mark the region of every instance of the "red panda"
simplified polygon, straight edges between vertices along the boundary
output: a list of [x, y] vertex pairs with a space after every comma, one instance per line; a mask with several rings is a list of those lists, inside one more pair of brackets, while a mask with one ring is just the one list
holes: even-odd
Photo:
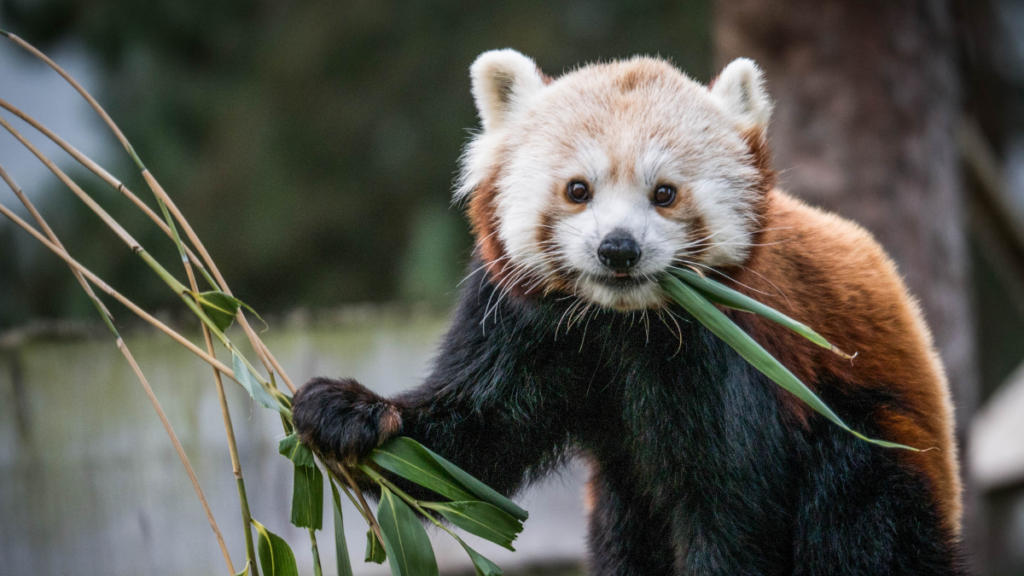
[[[661, 60], [642, 57], [581, 67], [553, 80], [518, 51], [484, 52], [471, 67], [472, 87], [483, 126], [466, 147], [456, 197], [465, 201], [477, 248], [473, 269], [430, 375], [422, 386], [395, 398], [383, 399], [353, 380], [313, 379], [294, 398], [295, 425], [304, 441], [332, 462], [350, 462], [396, 434], [412, 436], [507, 495], [556, 468], [573, 454], [591, 463], [589, 544], [592, 574], [959, 574], [960, 488], [949, 390], [927, 326], [892, 262], [867, 232], [842, 218], [810, 207], [776, 189], [766, 134], [771, 106], [757, 65], [743, 58], [730, 63], [708, 88]], [[674, 267], [693, 267], [811, 326], [842, 349], [858, 353], [853, 361], [840, 358], [757, 316], [728, 310], [734, 320], [823, 398], [846, 421], [865, 434], [923, 449], [916, 453], [869, 445], [840, 430], [775, 385], [664, 296], [657, 280]]]

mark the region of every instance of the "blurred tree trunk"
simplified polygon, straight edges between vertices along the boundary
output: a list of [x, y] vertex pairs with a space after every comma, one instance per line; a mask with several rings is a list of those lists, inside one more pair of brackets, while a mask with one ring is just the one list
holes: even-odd
[[720, 66], [737, 56], [751, 57], [763, 67], [776, 107], [769, 131], [781, 187], [810, 203], [842, 214], [868, 228], [892, 255], [923, 308], [945, 362], [957, 410], [958, 439], [962, 448], [967, 424], [977, 404], [978, 379], [976, 375], [973, 320], [970, 303], [964, 193], [955, 138], [960, 111], [960, 84], [951, 4], [941, 0], [792, 0], [783, 3], [766, 0], [717, 0], [715, 18], [716, 53]]

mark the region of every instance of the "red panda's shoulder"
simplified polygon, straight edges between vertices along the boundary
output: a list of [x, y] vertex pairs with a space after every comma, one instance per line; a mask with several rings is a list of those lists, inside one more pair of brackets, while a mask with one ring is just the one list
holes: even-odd
[[814, 345], [775, 324], [747, 314], [733, 314], [755, 338], [806, 383], [833, 382], [851, 394], [883, 386], [895, 401], [878, 410], [878, 422], [888, 439], [931, 451], [907, 454], [907, 462], [921, 469], [930, 479], [935, 489], [941, 514], [952, 529], [959, 526], [961, 510], [956, 448], [953, 437], [953, 411], [945, 374], [918, 303], [908, 291], [893, 261], [868, 231], [847, 219], [812, 207], [780, 191], [774, 189], [767, 194], [761, 229], [746, 265], [733, 271], [734, 287], [810, 326], [843, 351], [857, 356], [852, 362]]

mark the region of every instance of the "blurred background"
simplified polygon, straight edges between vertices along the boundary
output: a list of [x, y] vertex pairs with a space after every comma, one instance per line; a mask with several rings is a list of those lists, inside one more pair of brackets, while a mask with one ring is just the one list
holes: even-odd
[[[449, 203], [460, 148], [476, 122], [466, 68], [482, 50], [511, 46], [533, 57], [548, 74], [556, 75], [583, 62], [646, 54], [665, 56], [702, 83], [735, 56], [750, 56], [762, 65], [777, 105], [770, 134], [783, 189], [865, 224], [889, 250], [922, 304], [951, 377], [968, 492], [965, 540], [980, 575], [1024, 575], [1024, 4], [1018, 0], [758, 0], [663, 2], [648, 0], [335, 2], [64, 0], [0, 0], [0, 25], [47, 51], [102, 102], [202, 237], [236, 293], [265, 315], [272, 329], [266, 339], [294, 378], [346, 374], [386, 393], [413, 386], [424, 372], [470, 257], [471, 238], [460, 210]], [[224, 565], [186, 477], [148, 402], [67, 268], [8, 222], [0, 222], [0, 563], [13, 574], [213, 574]], [[233, 483], [209, 369], [117, 308], [113, 311], [196, 467], [237, 564], [244, 556]], [[173, 295], [9, 134], [0, 135], [0, 162], [38, 204], [75, 257], [126, 295], [186, 331], [189, 317]], [[116, 141], [81, 99], [49, 69], [9, 42], [0, 42], [0, 97], [31, 114], [115, 173], [140, 196], [145, 187]], [[525, 495], [531, 517], [514, 556], [482, 543], [478, 548], [513, 574], [581, 574], [585, 531], [578, 464]], [[256, 517], [289, 540], [309, 573], [305, 536], [288, 525], [289, 463], [275, 454], [279, 424], [232, 389], [243, 464]], [[97, 198], [149, 251], [169, 265], [177, 258], [173, 245], [121, 198], [19, 122], [25, 133]], [[364, 529], [353, 512], [345, 520], [358, 574], [384, 574], [386, 569], [360, 563]], [[448, 574], [472, 574], [462, 554], [437, 537], [438, 557]], [[0, 202], [15, 207], [14, 195], [0, 191]], [[324, 552], [325, 567], [333, 574], [333, 554]]]

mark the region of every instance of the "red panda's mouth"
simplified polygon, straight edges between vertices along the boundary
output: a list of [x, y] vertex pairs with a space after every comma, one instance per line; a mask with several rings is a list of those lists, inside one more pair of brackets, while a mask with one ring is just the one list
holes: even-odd
[[613, 289], [623, 290], [637, 287], [645, 285], [653, 281], [650, 277], [626, 273], [617, 273], [613, 275], [603, 276], [592, 276], [591, 278], [594, 282]]

